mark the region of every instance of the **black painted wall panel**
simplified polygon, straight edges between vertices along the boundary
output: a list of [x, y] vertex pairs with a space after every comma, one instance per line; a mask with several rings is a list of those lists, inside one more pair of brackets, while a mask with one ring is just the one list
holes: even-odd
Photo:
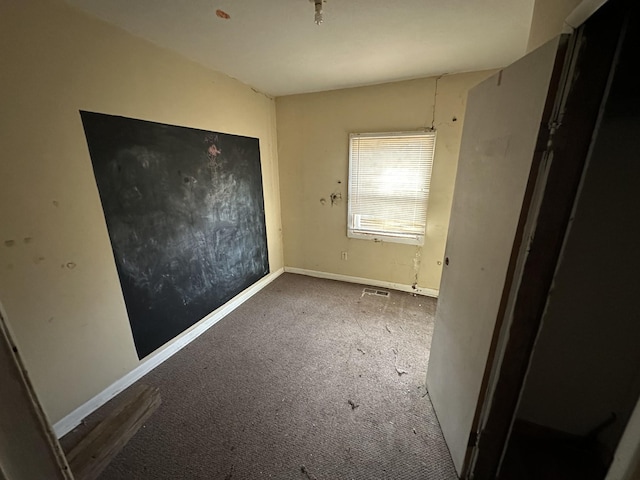
[[268, 259], [259, 145], [258, 139], [82, 111], [81, 116], [137, 351], [139, 358], [143, 358], [182, 332], [268, 273]]

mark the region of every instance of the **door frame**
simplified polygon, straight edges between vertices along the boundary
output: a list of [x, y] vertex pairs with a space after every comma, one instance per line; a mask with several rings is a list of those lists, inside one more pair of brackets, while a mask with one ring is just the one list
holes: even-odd
[[[494, 479], [498, 473], [506, 447], [557, 266], [559, 261], [583, 174], [598, 128], [624, 35], [628, 8], [626, 2], [612, 0], [573, 34], [565, 56], [567, 60], [561, 77], [553, 79], [559, 88], [555, 100], [546, 105], [534, 159], [497, 319], [473, 424], [472, 437], [465, 461], [467, 467], [461, 477], [477, 480]], [[518, 261], [525, 261], [518, 272]]]
[[[21, 444], [34, 455], [28, 459], [33, 462], [40, 462], [41, 472], [48, 471], [51, 475], [55, 472], [57, 480], [73, 480], [74, 477], [70, 469], [64, 453], [41, 405], [20, 355], [18, 347], [13, 339], [3, 307], [0, 302], [0, 348], [3, 352], [2, 357], [2, 371], [18, 386], [17, 390], [13, 388], [3, 391], [7, 404], [18, 403], [23, 407], [20, 412], [9, 412], [14, 415], [23, 415], [19, 418], [30, 420], [21, 423], [16, 431], [8, 432], [0, 431], [0, 436], [9, 435], [9, 442], [15, 442], [18, 437], [25, 443]], [[0, 479], [5, 473], [2, 468], [2, 464], [6, 462], [12, 465], [12, 469], [19, 469], [18, 474], [22, 479], [33, 473], [22, 468], [27, 452], [17, 453], [17, 449], [0, 452]]]

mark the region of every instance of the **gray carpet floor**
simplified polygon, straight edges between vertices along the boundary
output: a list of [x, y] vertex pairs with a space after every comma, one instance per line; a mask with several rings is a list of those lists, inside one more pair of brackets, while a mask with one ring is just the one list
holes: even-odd
[[[264, 478], [305, 480], [378, 479], [456, 479], [454, 468], [426, 390], [425, 381], [436, 303], [434, 299], [391, 290], [388, 297], [363, 294], [363, 286], [285, 273], [163, 364], [138, 381], [159, 388], [162, 404], [101, 475], [100, 480], [173, 479], [243, 480]], [[92, 414], [84, 423], [61, 440], [67, 451], [130, 392], [126, 391]]]

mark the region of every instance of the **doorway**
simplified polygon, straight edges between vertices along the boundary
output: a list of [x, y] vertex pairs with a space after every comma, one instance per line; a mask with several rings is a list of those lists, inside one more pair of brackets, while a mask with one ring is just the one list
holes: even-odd
[[[569, 337], [580, 328], [581, 311], [593, 315], [597, 326], [620, 308], [590, 308], [586, 299], [604, 304], [620, 300], [626, 310], [617, 317], [634, 317], [628, 299], [617, 290], [633, 291], [626, 275], [596, 260], [602, 257], [611, 262], [611, 235], [616, 236], [631, 272], [638, 270], [637, 253], [626, 246], [638, 224], [625, 218], [632, 215], [633, 189], [623, 186], [620, 195], [610, 195], [618, 179], [609, 172], [598, 171], [594, 158], [599, 142], [603, 165], [608, 165], [612, 149], [620, 154], [617, 171], [620, 176], [638, 173], [625, 165], [634, 157], [635, 150], [618, 137], [628, 128], [630, 143], [638, 126], [634, 121], [635, 94], [623, 94], [617, 107], [610, 98], [615, 88], [623, 92], [624, 62], [622, 51], [633, 51], [634, 36], [625, 36], [625, 23], [634, 24], [635, 15], [625, 1], [610, 1], [569, 38], [565, 54], [562, 39], [552, 48], [547, 44], [503, 71], [470, 93], [461, 153], [447, 252], [450, 263], [443, 276], [428, 386], [461, 478], [496, 479], [518, 407], [539, 330], [551, 316], [549, 306], [559, 294], [559, 275], [569, 256], [567, 229], [571, 232], [579, 212], [573, 208], [582, 201], [589, 174], [599, 186], [598, 195], [611, 198], [612, 203], [602, 202], [585, 211], [585, 225], [576, 235], [592, 248], [584, 250], [576, 268], [566, 270], [574, 277], [598, 279], [573, 290], [580, 293], [565, 300], [575, 311], [560, 310], [550, 325], [566, 326]], [[603, 382], [603, 391], [624, 390], [625, 407], [609, 412], [578, 434], [604, 437], [617, 428], [619, 438], [639, 394], [627, 380], [638, 376], [632, 367], [625, 380], [619, 379], [615, 387]], [[522, 112], [517, 101], [522, 98], [533, 98], [533, 75], [554, 64], [539, 97], [544, 108]], [[515, 161], [522, 166], [526, 181], [517, 195], [503, 195], [517, 179], [507, 176], [490, 177], [485, 171], [495, 172], [496, 164], [506, 173]], [[548, 370], [563, 362], [569, 348], [574, 348], [572, 339], [553, 333], [549, 335], [561, 346], [555, 359], [547, 362]], [[620, 353], [616, 341], [607, 349], [596, 343], [586, 347], [591, 359]], [[500, 195], [505, 196], [497, 207], [479, 218], [480, 206]], [[609, 134], [603, 134], [612, 112], [618, 118]], [[501, 249], [495, 233], [508, 236], [509, 244]], [[538, 123], [525, 129], [519, 114]], [[602, 293], [616, 293], [598, 297], [597, 283], [608, 282]], [[503, 217], [516, 204], [518, 215]], [[544, 344], [537, 344], [536, 353], [548, 351]], [[568, 316], [578, 317], [577, 325], [564, 320]], [[522, 137], [531, 133], [528, 151]], [[504, 221], [496, 228], [493, 222], [502, 214]], [[616, 375], [627, 368], [609, 366]], [[518, 77], [528, 65], [531, 74]], [[467, 128], [475, 114], [475, 129]], [[596, 338], [606, 330], [600, 329], [590, 336]], [[547, 376], [542, 373], [540, 382], [546, 386]], [[470, 199], [468, 191], [479, 192]], [[598, 398], [591, 404], [604, 405]], [[587, 267], [591, 276], [580, 272]], [[611, 143], [624, 145], [616, 150]], [[568, 410], [577, 410], [570, 401]], [[606, 226], [613, 220], [617, 228]], [[613, 328], [618, 333], [629, 329]], [[512, 151], [516, 138], [518, 150]]]
[[640, 96], [634, 80], [634, 71], [640, 38], [637, 11], [635, 7], [630, 13], [600, 119], [593, 137], [591, 149], [556, 272], [518, 407], [511, 437], [504, 462], [504, 478], [557, 478], [604, 479], [615, 451], [640, 394], [640, 319], [635, 302], [637, 298], [637, 274], [640, 263], [635, 237], [640, 230], [640, 216], [637, 212], [637, 193], [640, 168]]

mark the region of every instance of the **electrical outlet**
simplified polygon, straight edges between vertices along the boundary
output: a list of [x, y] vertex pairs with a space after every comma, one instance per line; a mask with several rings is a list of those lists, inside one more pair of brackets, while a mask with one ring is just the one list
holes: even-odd
[[344, 251], [341, 252], [341, 257], [344, 261], [348, 260], [348, 252]]

